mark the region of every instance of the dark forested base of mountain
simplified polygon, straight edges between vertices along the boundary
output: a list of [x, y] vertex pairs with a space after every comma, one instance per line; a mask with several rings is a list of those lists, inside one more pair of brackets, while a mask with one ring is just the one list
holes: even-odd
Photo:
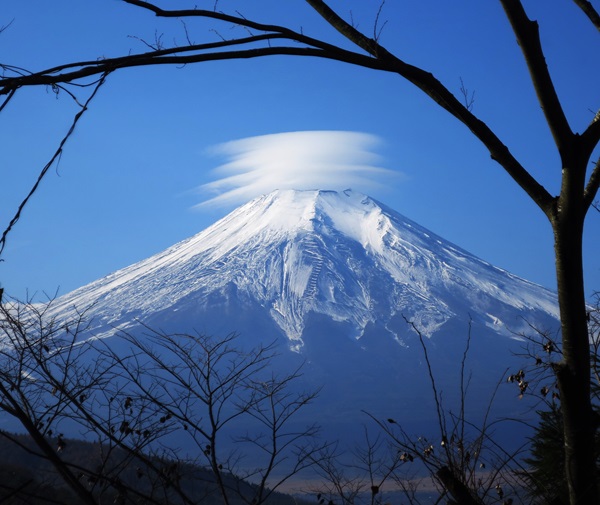
[[[101, 459], [99, 455], [102, 451], [98, 444], [77, 440], [60, 440], [64, 447], [61, 460], [69, 465], [78, 478], [97, 499], [97, 503], [148, 504], [173, 504], [184, 503], [172, 485], [158, 485], [158, 479], [150, 480], [150, 471], [134, 462], [120, 467], [118, 450], [106, 470], [110, 476], [104, 482], [99, 478]], [[54, 466], [42, 456], [30, 436], [0, 432], [0, 505], [78, 505], [82, 502], [65, 483]], [[215, 484], [213, 475], [209, 470], [193, 465], [167, 460], [156, 460], [156, 464], [168, 468], [178, 467], [181, 478], [177, 480], [176, 487], [184, 491], [190, 501], [209, 505], [222, 505], [223, 501]], [[240, 505], [246, 502], [237, 494], [253, 496], [253, 486], [230, 475], [228, 486], [236, 490], [229, 499], [230, 505]], [[282, 493], [274, 493], [266, 503], [270, 505], [306, 505], [297, 499]], [[115, 469], [121, 467], [120, 471], [115, 474]]]
[[13, 462], [6, 461], [3, 454], [0, 466], [0, 503], [3, 505], [17, 505], [66, 504], [77, 503], [75, 497], [70, 491], [59, 485], [43, 482], [43, 478], [36, 474], [34, 470], [22, 466]]

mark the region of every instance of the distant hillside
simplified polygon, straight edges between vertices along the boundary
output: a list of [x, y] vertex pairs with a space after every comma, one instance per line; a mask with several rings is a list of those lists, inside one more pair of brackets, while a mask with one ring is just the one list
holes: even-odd
[[[46, 505], [50, 504], [77, 505], [81, 502], [64, 483], [51, 463], [40, 457], [39, 452], [32, 439], [25, 435], [3, 433], [0, 437], [0, 505]], [[148, 473], [142, 465], [128, 465], [118, 473], [120, 485], [113, 479], [113, 485], [100, 482], [95, 475], [101, 460], [99, 454], [103, 449], [96, 444], [78, 440], [67, 439], [60, 442], [65, 445], [60, 455], [64, 461], [77, 468], [81, 480], [98, 496], [102, 495], [102, 503], [119, 503], [117, 487], [150, 493], [152, 484], [148, 479]], [[214, 483], [214, 477], [210, 471], [199, 467], [187, 464], [177, 464], [172, 460], [157, 461], [166, 471], [177, 466], [178, 477], [173, 477], [193, 501], [205, 505], [222, 505], [223, 501]], [[267, 502], [270, 505], [303, 505], [302, 501], [281, 493], [275, 493]], [[230, 475], [228, 485], [237, 488], [248, 496], [252, 495], [253, 486]], [[165, 494], [163, 499], [158, 498], [159, 503], [174, 504], [182, 502], [168, 486], [160, 491]], [[117, 450], [112, 459], [112, 464], [117, 467], [122, 454]], [[232, 505], [241, 505], [247, 503], [233, 494]], [[133, 503], [146, 503], [140, 500]]]

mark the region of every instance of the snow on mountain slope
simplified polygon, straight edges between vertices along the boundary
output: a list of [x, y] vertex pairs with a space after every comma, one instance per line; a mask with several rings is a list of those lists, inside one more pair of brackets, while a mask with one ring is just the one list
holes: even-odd
[[412, 320], [426, 336], [431, 336], [456, 316], [464, 320], [468, 313], [497, 334], [510, 335], [524, 326], [522, 316], [555, 321], [558, 317], [556, 298], [553, 293], [482, 261], [369, 197], [349, 191], [277, 191], [249, 202], [197, 235], [145, 260], [113, 273], [56, 300], [53, 311], [64, 316], [92, 305], [92, 333], [99, 337], [110, 336], [116, 327], [127, 328], [157, 312], [177, 313], [184, 305], [198, 310], [209, 305], [217, 296], [222, 304], [234, 297], [238, 306], [259, 307], [274, 321], [294, 349], [302, 349], [308, 316], [317, 314], [347, 324], [350, 338], [360, 339], [369, 325], [387, 328], [401, 345], [404, 339], [391, 322], [400, 315]]

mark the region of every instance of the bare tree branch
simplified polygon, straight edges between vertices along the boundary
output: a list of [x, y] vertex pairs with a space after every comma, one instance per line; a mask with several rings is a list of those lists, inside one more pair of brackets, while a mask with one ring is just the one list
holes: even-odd
[[193, 52], [218, 49], [231, 46], [239, 46], [257, 42], [282, 39], [287, 38], [279, 34], [265, 34], [234, 40], [188, 46], [184, 46], [131, 55], [109, 59], [84, 61], [58, 66], [38, 72], [16, 77], [5, 77], [0, 79], [0, 95], [7, 94], [16, 89], [27, 86], [50, 85], [58, 83], [69, 83], [92, 76], [111, 72], [120, 69], [154, 65], [184, 65], [201, 62], [253, 58], [272, 55], [285, 55], [310, 56], [331, 59], [380, 70], [387, 70], [377, 61], [360, 54], [338, 48], [332, 48], [324, 49], [312, 47], [301, 48], [280, 46], [276, 47], [267, 47], [185, 55], [179, 53]]
[[385, 4], [385, 0], [382, 0], [377, 12], [374, 24], [373, 33], [373, 37], [376, 42], [378, 42], [385, 27], [388, 21], [383, 22], [380, 27], [379, 25], [380, 17]]
[[460, 92], [463, 97], [463, 102], [468, 111], [472, 111], [475, 100], [475, 91], [469, 92], [464, 83], [462, 78], [459, 79], [461, 84], [460, 88]]
[[556, 145], [565, 165], [565, 157], [571, 146], [573, 135], [558, 97], [546, 63], [539, 35], [539, 27], [537, 22], [529, 20], [522, 5], [520, 0], [500, 0], [512, 27], [530, 72], [531, 79], [535, 89], [539, 102], [551, 131]]
[[[311, 56], [341, 61], [355, 65], [399, 74], [430, 96], [433, 100], [468, 127], [487, 148], [490, 154], [546, 213], [550, 212], [554, 201], [550, 194], [534, 179], [514, 157], [508, 149], [485, 123], [475, 116], [439, 81], [429, 72], [406, 63], [393, 55], [375, 41], [366, 37], [336, 14], [322, 0], [307, 0], [309, 4], [335, 28], [370, 56], [346, 50], [281, 26], [257, 23], [239, 16], [232, 16], [213, 11], [199, 10], [186, 10], [166, 11], [148, 3], [135, 0], [122, 0], [127, 3], [144, 8], [164, 17], [180, 17], [185, 16], [204, 17], [232, 23], [265, 32], [261, 35], [211, 43], [171, 48], [104, 60], [79, 62], [59, 66], [34, 73], [0, 79], [0, 94], [6, 94], [20, 87], [44, 84], [70, 83], [98, 74], [131, 67], [163, 64], [182, 65], [199, 62], [281, 55]], [[243, 48], [261, 41], [268, 41], [287, 40], [303, 44], [307, 47], [274, 46]], [[231, 51], [222, 50], [233, 46], [241, 48]]]
[[8, 93], [8, 94], [4, 99], [1, 105], [0, 106], [0, 112], [2, 112], [7, 105], [14, 96], [16, 92], [16, 89], [13, 89], [12, 91]]
[[[51, 463], [62, 479], [78, 496], [81, 503], [100, 505], [103, 496], [130, 496], [132, 503], [160, 504], [165, 502], [192, 505], [198, 497], [189, 482], [198, 477], [183, 468], [188, 461], [167, 445], [166, 437], [178, 432], [188, 444], [186, 453], [191, 453], [196, 445], [198, 455], [192, 462], [204, 461], [203, 468], [212, 475], [210, 485], [213, 493], [217, 491], [224, 503], [230, 503], [237, 496], [248, 503], [262, 504], [288, 479], [313, 463], [315, 455], [328, 445], [315, 440], [319, 430], [315, 425], [304, 428], [290, 424], [315, 397], [315, 392], [299, 393], [290, 388], [300, 376], [299, 370], [281, 377], [273, 375], [268, 369], [274, 356], [272, 345], [249, 349], [235, 348], [236, 334], [219, 340], [197, 335], [171, 335], [151, 331], [142, 338], [125, 335], [119, 351], [101, 341], [75, 342], [87, 328], [85, 312], [66, 322], [49, 315], [50, 305], [5, 301], [0, 307], [0, 409], [17, 420], [31, 436], [36, 448], [33, 454]], [[62, 456], [67, 442], [58, 429], [66, 421], [97, 442], [98, 453], [90, 456], [90, 463], [75, 464]], [[233, 422], [245, 430], [244, 440], [253, 446], [253, 471], [241, 470], [235, 447], [229, 456], [222, 442], [230, 436], [223, 431]], [[145, 480], [140, 488], [123, 477], [137, 465]], [[257, 476], [254, 487], [241, 479]]]
[[[108, 74], [104, 73], [95, 86], [92, 92], [77, 114], [76, 114], [70, 127], [66, 134], [61, 141], [57, 149], [51, 158], [41, 171], [36, 181], [27, 195], [22, 201], [15, 214], [2, 234], [0, 238], [0, 256], [6, 245], [7, 236], [17, 222], [18, 222], [25, 207], [38, 188], [50, 168], [54, 163], [62, 155], [64, 147], [66, 143], [73, 133], [80, 119], [87, 110], [89, 105], [96, 95], [98, 91], [105, 81]], [[9, 98], [14, 95], [14, 91], [9, 94]]]
[[4, 25], [1, 25], [0, 28], [0, 34], [6, 30], [11, 26], [14, 21], [14, 17], [11, 21]]
[[325, 20], [350, 40], [382, 62], [385, 70], [397, 73], [412, 83], [428, 95], [439, 105], [468, 127], [471, 131], [488, 149], [492, 158], [500, 164], [517, 183], [545, 213], [549, 214], [552, 209], [553, 199], [546, 189], [535, 180], [514, 157], [509, 150], [486, 124], [475, 116], [438, 80], [430, 73], [422, 69], [406, 63], [389, 52], [375, 41], [366, 37], [339, 16], [321, 0], [306, 0]]
[[600, 185], [600, 158], [595, 165], [584, 192], [584, 196], [583, 203], [585, 208], [587, 209], [594, 204]]
[[578, 139], [579, 143], [579, 147], [581, 150], [581, 155], [583, 159], [589, 159], [593, 153], [594, 150], [600, 141], [600, 110], [595, 116], [592, 121], [586, 129], [580, 136]]
[[600, 31], [600, 15], [596, 9], [593, 6], [590, 1], [586, 0], [573, 0], [574, 2], [585, 14], [596, 28]]

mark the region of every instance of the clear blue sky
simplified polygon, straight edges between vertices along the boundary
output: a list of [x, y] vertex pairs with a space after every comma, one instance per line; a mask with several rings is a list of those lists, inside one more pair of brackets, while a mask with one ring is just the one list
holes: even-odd
[[[408, 217], [484, 259], [515, 274], [554, 289], [555, 280], [550, 227], [545, 218], [462, 125], [397, 76], [316, 59], [275, 57], [268, 59], [208, 63], [192, 66], [130, 69], [111, 75], [67, 146], [59, 165], [50, 172], [9, 239], [0, 268], [0, 281], [8, 293], [19, 297], [32, 292], [64, 293], [157, 252], [202, 230], [236, 206], [196, 206], [208, 197], [194, 189], [223, 176], [212, 170], [229, 160], [214, 152], [214, 146], [236, 140], [284, 132], [333, 130], [365, 133], [381, 141], [368, 148], [379, 156], [375, 165], [398, 172], [398, 177], [386, 176], [381, 187], [364, 189], [341, 172], [330, 185], [367, 192]], [[475, 93], [474, 112], [491, 126], [515, 155], [553, 194], [558, 188], [560, 165], [515, 40], [498, 1], [443, 0], [411, 2], [387, 0], [380, 19], [387, 22], [380, 42], [405, 60], [431, 71], [457, 94], [462, 82]], [[88, 60], [146, 50], [135, 37], [150, 40], [161, 33], [165, 44], [185, 38], [178, 20], [158, 20], [149, 13], [115, 0], [15, 0], [3, 2], [0, 25], [12, 24], [0, 37], [0, 61], [35, 71], [72, 60]], [[69, 126], [76, 109], [64, 92], [57, 99], [49, 89], [22, 90], [0, 115], [2, 184], [0, 188], [0, 226], [4, 228]], [[600, 106], [597, 33], [571, 2], [523, 1], [531, 17], [539, 20], [549, 65], [573, 128], [582, 131]], [[221, 10], [237, 4], [242, 14], [266, 22], [288, 24], [309, 34], [339, 41], [302, 0], [220, 1]], [[600, 215], [592, 211], [586, 226], [586, 278], [588, 294], [600, 289]], [[370, 34], [380, 0], [338, 0], [331, 4]], [[197, 42], [217, 37], [206, 23], [187, 22], [190, 37]], [[203, 6], [202, 2], [164, 2], [165, 6]], [[223, 26], [221, 36], [230, 37], [230, 27]]]

